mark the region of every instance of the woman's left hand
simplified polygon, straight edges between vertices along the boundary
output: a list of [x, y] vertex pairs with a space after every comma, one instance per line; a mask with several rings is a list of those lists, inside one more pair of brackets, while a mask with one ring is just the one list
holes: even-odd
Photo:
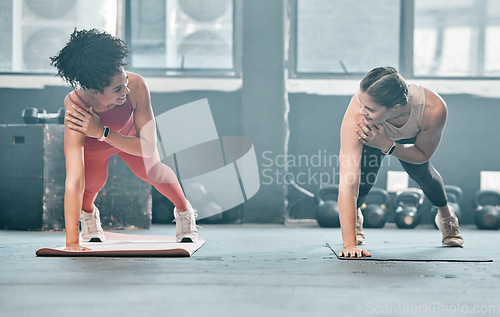
[[373, 125], [367, 125], [362, 122], [358, 122], [359, 129], [355, 130], [359, 137], [359, 141], [364, 144], [371, 147], [377, 148], [383, 151], [387, 151], [391, 147], [393, 143], [387, 136], [384, 128], [381, 124]]
[[89, 137], [94, 138], [101, 138], [103, 135], [103, 129], [99, 115], [94, 111], [92, 107], [87, 111], [79, 107], [72, 105], [73, 110], [68, 110], [66, 113], [66, 121], [68, 121], [68, 128], [82, 133]]

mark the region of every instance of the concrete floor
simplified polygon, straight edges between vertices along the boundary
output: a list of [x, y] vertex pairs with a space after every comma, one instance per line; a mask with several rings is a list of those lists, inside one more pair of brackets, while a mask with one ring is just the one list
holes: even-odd
[[[340, 230], [300, 225], [279, 226], [271, 225], [206, 225], [199, 231], [208, 242], [190, 258], [36, 258], [33, 252], [41, 246], [56, 246], [64, 244], [64, 232], [36, 232], [0, 231], [0, 316], [272, 316], [395, 316], [399, 315], [434, 316], [500, 316], [500, 247], [496, 242], [500, 240], [500, 232], [479, 231], [472, 227], [463, 228], [466, 247], [473, 254], [493, 259], [493, 263], [446, 263], [341, 261], [334, 258], [324, 242], [337, 245], [340, 241]], [[410, 230], [400, 230], [388, 225], [385, 229], [365, 229], [368, 241], [366, 247], [375, 255], [376, 249], [370, 249], [370, 242], [407, 243], [409, 248], [418, 245], [440, 244], [440, 233], [429, 226]], [[174, 225], [155, 225], [149, 230], [130, 232], [142, 234], [174, 234]]]

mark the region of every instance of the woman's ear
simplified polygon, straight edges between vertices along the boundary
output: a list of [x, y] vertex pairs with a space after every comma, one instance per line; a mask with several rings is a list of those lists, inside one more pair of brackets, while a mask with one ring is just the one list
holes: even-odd
[[398, 112], [401, 108], [401, 104], [397, 104], [393, 106], [390, 110], [392, 112]]

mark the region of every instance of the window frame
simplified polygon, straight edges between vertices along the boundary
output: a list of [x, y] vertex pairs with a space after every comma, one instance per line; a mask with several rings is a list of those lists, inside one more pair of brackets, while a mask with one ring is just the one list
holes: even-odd
[[[500, 76], [416, 76], [414, 73], [414, 62], [413, 47], [415, 19], [415, 0], [400, 0], [400, 13], [399, 60], [399, 65], [391, 65], [398, 68], [399, 72], [407, 79], [430, 80], [496, 80], [500, 79]], [[289, 0], [289, 20], [290, 26], [288, 66], [289, 79], [358, 79], [363, 77], [366, 73], [348, 73], [350, 74], [327, 72], [322, 73], [312, 72], [297, 72], [297, 49], [298, 5], [298, 0]]]

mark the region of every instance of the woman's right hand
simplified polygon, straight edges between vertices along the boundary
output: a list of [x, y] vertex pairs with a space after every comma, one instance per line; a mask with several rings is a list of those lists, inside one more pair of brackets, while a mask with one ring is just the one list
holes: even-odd
[[371, 257], [371, 254], [365, 249], [361, 249], [356, 246], [352, 246], [354, 247], [344, 247], [342, 251], [339, 253], [339, 257], [356, 257], [360, 258], [363, 256]]
[[65, 249], [63, 250], [70, 251], [89, 251], [92, 250], [86, 247], [80, 246], [79, 243], [73, 243], [71, 244], [67, 244]]

